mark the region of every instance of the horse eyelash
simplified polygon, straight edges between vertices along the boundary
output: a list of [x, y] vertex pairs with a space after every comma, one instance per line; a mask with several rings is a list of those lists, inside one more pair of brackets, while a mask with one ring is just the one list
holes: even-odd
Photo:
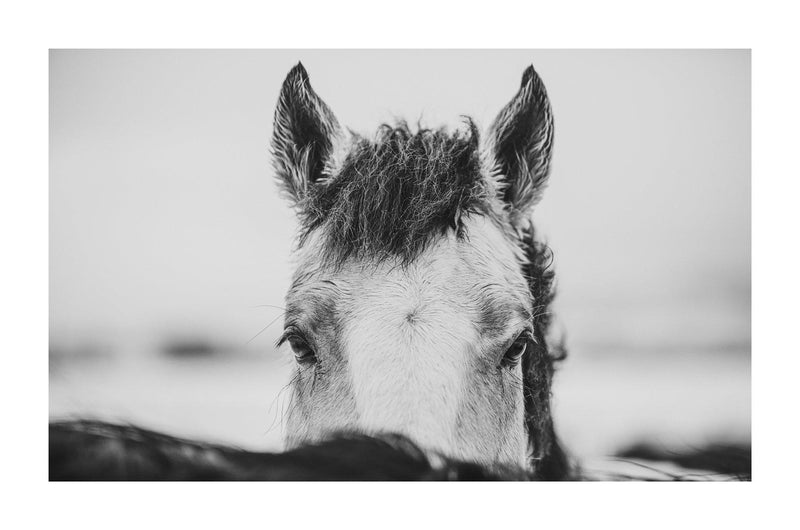
[[525, 337], [531, 340], [531, 338], [535, 344], [534, 333], [533, 329], [526, 327], [521, 331], [508, 340], [502, 347], [503, 352], [507, 351], [519, 338]]
[[286, 327], [280, 337], [275, 344], [276, 349], [281, 346], [293, 336], [298, 334], [296, 329], [292, 327]]
[[288, 324], [281, 335], [278, 339], [275, 345], [276, 349], [281, 346], [290, 339], [294, 337], [299, 339], [308, 344], [311, 344], [306, 338], [305, 334], [299, 329], [294, 325]]

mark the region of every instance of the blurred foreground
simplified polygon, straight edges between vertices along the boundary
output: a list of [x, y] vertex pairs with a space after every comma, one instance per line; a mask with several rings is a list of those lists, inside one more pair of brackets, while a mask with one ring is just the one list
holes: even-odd
[[[630, 456], [623, 460], [609, 459], [601, 469], [582, 466], [553, 467], [548, 471], [533, 472], [514, 466], [485, 466], [477, 463], [454, 460], [444, 455], [431, 456], [406, 437], [392, 434], [377, 436], [345, 434], [314, 444], [309, 444], [284, 452], [253, 452], [200, 441], [183, 439], [133, 426], [81, 420], [50, 423], [49, 431], [49, 476], [51, 481], [142, 480], [204, 480], [376, 480], [463, 481], [490, 480], [582, 480], [731, 481], [750, 480], [750, 463], [749, 450], [733, 461], [729, 449], [714, 450], [717, 459], [696, 452], [689, 455], [697, 465], [693, 470], [671, 456], [662, 461], [663, 454], [653, 453], [637, 458]], [[721, 468], [719, 464], [735, 462], [739, 469]]]

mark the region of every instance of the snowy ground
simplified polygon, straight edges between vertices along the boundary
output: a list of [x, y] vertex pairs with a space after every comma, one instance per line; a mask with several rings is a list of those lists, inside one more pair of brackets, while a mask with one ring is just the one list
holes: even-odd
[[[720, 441], [750, 443], [750, 362], [748, 354], [684, 352], [642, 355], [606, 354], [600, 356], [572, 355], [558, 372], [554, 395], [557, 428], [567, 447], [576, 455], [588, 457], [609, 455], [636, 442], [647, 441], [668, 447], [689, 448]], [[258, 450], [278, 450], [281, 445], [280, 410], [287, 392], [280, 395], [288, 379], [290, 364], [274, 356], [246, 354], [196, 359], [171, 359], [152, 354], [112, 358], [50, 359], [50, 419], [85, 417], [125, 421], [183, 436], [196, 437]]]

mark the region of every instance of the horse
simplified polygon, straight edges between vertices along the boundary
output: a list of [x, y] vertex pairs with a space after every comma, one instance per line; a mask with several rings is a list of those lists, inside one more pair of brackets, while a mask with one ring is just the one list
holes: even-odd
[[306, 68], [299, 62], [285, 77], [275, 110], [271, 150], [279, 190], [295, 210], [299, 225], [293, 256], [296, 266], [285, 300], [284, 329], [276, 345], [294, 361], [284, 438], [288, 450], [320, 442], [337, 432], [396, 433], [435, 453], [486, 466], [509, 466], [527, 469], [537, 479], [554, 480], [569, 477], [571, 464], [556, 435], [551, 410], [551, 389], [555, 366], [566, 353], [550, 332], [554, 277], [552, 252], [537, 237], [530, 217], [548, 182], [553, 149], [554, 117], [544, 84], [532, 65], [523, 71], [520, 87], [483, 134], [469, 116], [457, 130], [412, 128], [402, 121], [381, 125], [374, 136], [366, 137], [342, 127], [331, 109], [312, 88]]
[[532, 66], [524, 71], [520, 88], [483, 135], [468, 117], [463, 130], [411, 129], [407, 124], [383, 125], [371, 140], [342, 128], [329, 108], [311, 88], [307, 71], [298, 63], [285, 78], [276, 107], [272, 143], [273, 159], [280, 188], [298, 213], [299, 231], [294, 256], [297, 266], [287, 294], [283, 331], [277, 345], [294, 360], [290, 404], [286, 412], [285, 453], [263, 453], [172, 436], [138, 427], [85, 419], [51, 422], [49, 432], [49, 467], [51, 480], [750, 480], [750, 448], [717, 447], [681, 456], [645, 446], [632, 447], [606, 465], [585, 467], [572, 461], [558, 442], [551, 411], [551, 387], [556, 366], [566, 355], [564, 346], [550, 335], [554, 277], [551, 250], [536, 237], [530, 216], [548, 181], [553, 143], [553, 116], [544, 85]]

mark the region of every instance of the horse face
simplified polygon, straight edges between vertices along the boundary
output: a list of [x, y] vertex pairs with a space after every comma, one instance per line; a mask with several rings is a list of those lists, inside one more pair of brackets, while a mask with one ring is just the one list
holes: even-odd
[[284, 349], [297, 360], [293, 401], [288, 413], [288, 440], [291, 445], [320, 438], [339, 429], [403, 433], [422, 445], [458, 457], [477, 461], [523, 463], [526, 451], [521, 357], [530, 346], [532, 302], [513, 246], [508, 244], [501, 230], [484, 217], [471, 217], [464, 221], [465, 239], [449, 234], [439, 239], [409, 264], [353, 259], [339, 265], [320, 263], [323, 233], [313, 236], [299, 253], [300, 267], [288, 296]]
[[499, 115], [481, 146], [474, 125], [466, 135], [448, 136], [441, 131], [421, 131], [413, 135], [406, 127], [384, 128], [375, 142], [344, 135], [332, 113], [311, 89], [305, 72], [299, 64], [286, 79], [276, 113], [273, 147], [280, 183], [298, 209], [302, 230], [296, 257], [298, 267], [286, 301], [285, 330], [279, 344], [296, 362], [285, 436], [289, 446], [321, 439], [337, 431], [392, 432], [403, 434], [430, 449], [473, 461], [524, 464], [529, 447], [522, 361], [534, 346], [534, 301], [522, 268], [526, 260], [516, 233], [527, 226], [527, 211], [537, 201], [548, 170], [552, 128], [546, 97], [532, 68], [526, 71], [520, 92]]

